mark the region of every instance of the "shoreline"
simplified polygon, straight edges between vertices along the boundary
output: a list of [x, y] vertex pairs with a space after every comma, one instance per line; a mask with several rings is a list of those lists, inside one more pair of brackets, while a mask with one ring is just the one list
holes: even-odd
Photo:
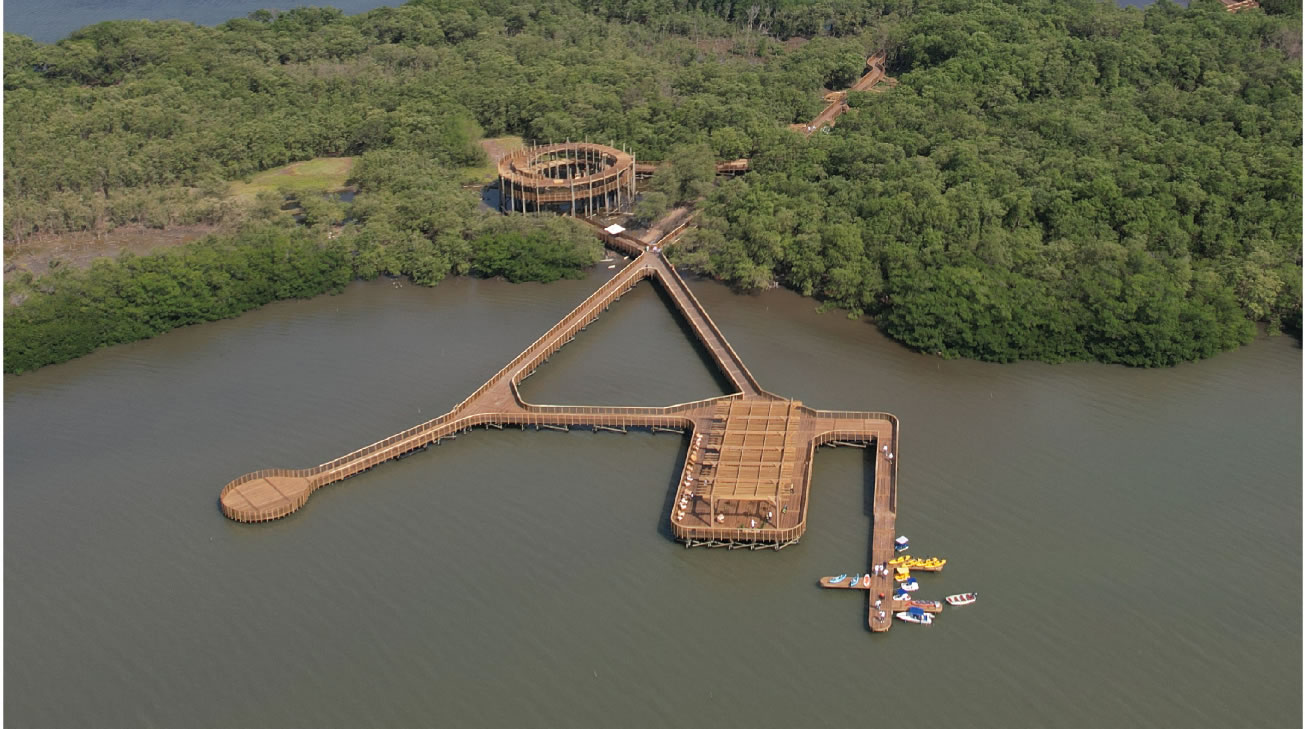
[[[820, 300], [780, 285], [764, 291], [746, 292], [735, 290], [723, 281], [682, 266], [675, 266], [687, 282], [708, 281], [724, 286], [735, 296], [760, 296], [777, 287], [814, 304], [817, 311], [821, 316], [839, 313], [845, 318], [874, 327], [878, 333], [898, 346], [917, 354], [940, 360], [967, 360], [985, 364], [1014, 365], [1026, 362], [1037, 362], [1051, 366], [1078, 364], [1097, 364], [1135, 369], [1173, 369], [1183, 364], [1194, 364], [1218, 355], [1244, 349], [1260, 341], [1272, 340], [1280, 336], [1287, 336], [1293, 339], [1298, 350], [1304, 346], [1300, 333], [1286, 331], [1270, 332], [1265, 322], [1254, 322], [1255, 334], [1249, 341], [1232, 349], [1222, 350], [1207, 358], [1187, 360], [1166, 366], [1137, 366], [1091, 359], [1066, 360], [1054, 362], [1032, 359], [1017, 359], [1007, 363], [966, 357], [946, 357], [934, 353], [915, 350], [884, 331], [872, 317], [864, 314], [858, 317], [851, 317], [849, 311], [839, 307], [825, 308]], [[5, 371], [5, 375], [22, 375], [81, 358], [107, 347], [141, 341], [182, 328], [238, 317], [276, 302], [289, 299], [306, 301], [343, 292], [343, 288], [326, 290], [307, 296], [278, 298], [223, 317], [182, 324], [144, 337], [101, 345], [85, 353], [18, 372]], [[407, 285], [435, 288], [440, 283], [430, 286], [414, 283], [410, 275], [382, 273], [373, 280], [355, 276], [342, 285], [347, 287], [357, 283], [367, 283], [383, 279], [398, 283], [399, 288]], [[515, 285], [531, 283], [543, 286], [556, 282], [525, 281], [513, 282], [502, 276], [480, 276], [472, 274], [449, 275], [443, 280], [496, 280]], [[622, 270], [630, 264], [629, 260], [610, 259], [597, 262], [579, 270], [586, 276], [607, 272], [603, 267], [615, 260]], [[180, 243], [171, 247], [183, 247], [187, 243]], [[620, 274], [615, 270], [612, 275]]]

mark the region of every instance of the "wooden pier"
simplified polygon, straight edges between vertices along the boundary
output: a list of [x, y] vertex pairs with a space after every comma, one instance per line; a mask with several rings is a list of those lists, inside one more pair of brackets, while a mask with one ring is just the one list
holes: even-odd
[[[635, 258], [458, 405], [443, 415], [310, 469], [264, 469], [236, 478], [221, 489], [220, 506], [226, 517], [243, 522], [261, 522], [283, 517], [302, 507], [314, 491], [475, 427], [513, 425], [563, 429], [577, 426], [623, 430], [634, 427], [683, 432], [690, 442], [669, 520], [673, 535], [687, 546], [782, 549], [799, 541], [807, 527], [807, 508], [815, 449], [826, 443], [869, 445], [875, 454], [872, 543], [872, 562], [879, 565], [892, 559], [895, 531], [897, 458], [899, 426], [896, 417], [886, 413], [817, 410], [764, 390], [661, 251], [689, 224], [685, 219], [651, 244], [624, 234], [614, 235], [593, 227], [606, 245]], [[644, 278], [661, 286], [736, 393], [719, 397], [661, 407], [558, 406], [527, 403], [521, 396], [518, 384]], [[872, 604], [876, 594], [892, 595], [891, 575], [875, 575], [867, 588]], [[889, 629], [893, 613], [869, 610], [869, 627], [876, 632]]]

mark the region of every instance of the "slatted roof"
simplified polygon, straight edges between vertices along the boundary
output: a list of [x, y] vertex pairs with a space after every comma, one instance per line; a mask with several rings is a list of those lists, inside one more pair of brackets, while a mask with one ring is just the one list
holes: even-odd
[[787, 400], [746, 401], [734, 399], [718, 407], [706, 445], [704, 463], [710, 472], [706, 495], [710, 500], [761, 501], [777, 503], [782, 494], [791, 493], [798, 451], [796, 442], [801, 419], [800, 402]]

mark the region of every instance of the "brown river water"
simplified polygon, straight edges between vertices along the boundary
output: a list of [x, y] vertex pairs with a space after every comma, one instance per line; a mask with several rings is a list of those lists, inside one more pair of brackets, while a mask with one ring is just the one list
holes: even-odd
[[[431, 290], [389, 281], [352, 284], [342, 295], [271, 305], [236, 319], [188, 328], [4, 381], [5, 720], [9, 727], [843, 727], [876, 725], [998, 727], [1284, 727], [1301, 725], [1301, 347], [1293, 337], [1265, 338], [1207, 361], [1156, 371], [1097, 365], [944, 361], [904, 350], [864, 321], [850, 321], [786, 290], [742, 297], [711, 281], [689, 283], [764, 387], [818, 408], [891, 411], [901, 419], [898, 532], [911, 536], [914, 554], [948, 557], [944, 573], [920, 575], [922, 598], [978, 590], [976, 605], [945, 610], [932, 627], [898, 624], [887, 634], [867, 633], [865, 596], [816, 588], [818, 576], [864, 571], [868, 544], [868, 470], [859, 449], [822, 449], [816, 459], [808, 532], [800, 544], [780, 552], [685, 549], [669, 539], [665, 525], [685, 441], [676, 434], [478, 431], [318, 492], [301, 511], [273, 524], [241, 525], [220, 516], [217, 493], [227, 480], [258, 467], [310, 467], [437, 415], [458, 402], [613, 273], [605, 262], [586, 279], [539, 286], [457, 278]], [[522, 385], [527, 399], [540, 403], [667, 404], [719, 394], [722, 387], [651, 283], [644, 283]]]

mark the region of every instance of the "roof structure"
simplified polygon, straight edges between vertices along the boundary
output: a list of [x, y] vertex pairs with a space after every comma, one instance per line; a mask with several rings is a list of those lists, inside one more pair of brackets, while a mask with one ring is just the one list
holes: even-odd
[[763, 501], [778, 505], [781, 496], [793, 493], [793, 476], [798, 458], [797, 438], [801, 403], [793, 400], [736, 400], [718, 403], [704, 450], [701, 478], [708, 500], [714, 505], [717, 500], [744, 501]]

